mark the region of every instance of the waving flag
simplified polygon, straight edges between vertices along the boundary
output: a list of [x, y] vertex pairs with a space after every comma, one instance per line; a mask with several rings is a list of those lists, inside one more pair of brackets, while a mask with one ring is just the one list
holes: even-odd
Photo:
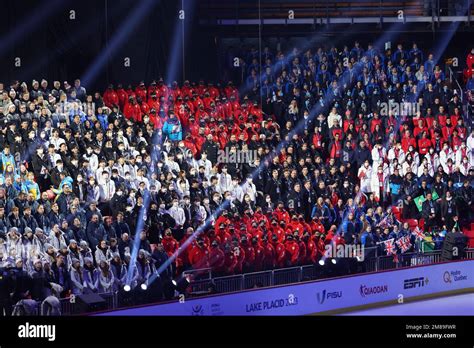
[[412, 232], [412, 234], [416, 235], [416, 238], [422, 240], [426, 239], [425, 238], [425, 236], [422, 230], [417, 226]]
[[410, 237], [409, 236], [405, 236], [396, 241], [396, 243], [401, 250], [402, 253], [404, 253], [410, 249], [411, 247]]
[[378, 222], [377, 226], [383, 228], [385, 228], [389, 226], [389, 217], [388, 215], [386, 216]]
[[394, 238], [391, 238], [391, 239], [384, 241], [383, 241], [385, 249], [387, 253], [387, 255], [391, 255], [396, 253], [395, 249]]

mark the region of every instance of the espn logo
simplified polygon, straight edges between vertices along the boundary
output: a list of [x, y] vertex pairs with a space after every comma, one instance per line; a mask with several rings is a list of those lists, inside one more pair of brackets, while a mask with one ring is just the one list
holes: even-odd
[[422, 277], [418, 277], [420, 278], [416, 278], [408, 279], [404, 280], [404, 289], [410, 289], [418, 287], [422, 287], [428, 284], [428, 278]]

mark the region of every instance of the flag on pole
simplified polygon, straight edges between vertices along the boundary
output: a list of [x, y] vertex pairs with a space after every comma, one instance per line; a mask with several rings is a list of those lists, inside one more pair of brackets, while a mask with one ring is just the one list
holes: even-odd
[[392, 238], [385, 241], [383, 241], [385, 249], [387, 253], [387, 255], [391, 255], [395, 253], [396, 253], [395, 248], [394, 242], [394, 238]]
[[410, 249], [411, 247], [410, 237], [408, 236], [403, 236], [405, 237], [401, 237], [398, 241], [397, 239], [396, 243], [401, 250], [402, 253], [404, 253]]
[[388, 225], [389, 227], [388, 220], [388, 215], [386, 216], [381, 220], [379, 222], [377, 225], [377, 227], [386, 228]]

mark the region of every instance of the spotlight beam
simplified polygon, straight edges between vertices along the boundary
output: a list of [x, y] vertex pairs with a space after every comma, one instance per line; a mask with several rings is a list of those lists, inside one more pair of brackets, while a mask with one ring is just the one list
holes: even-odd
[[[81, 26], [74, 32], [73, 36], [69, 38], [69, 40], [63, 43], [61, 47], [56, 47], [49, 55], [45, 55], [39, 60], [35, 61], [35, 64], [29, 65], [27, 69], [23, 70], [22, 71], [18, 78], [20, 81], [28, 79], [44, 66], [51, 63], [52, 60], [68, 51], [69, 50], [75, 47], [78, 41], [91, 34], [91, 29], [95, 27], [99, 23], [104, 19], [98, 16], [93, 16], [93, 21], [87, 23]], [[114, 16], [123, 9], [125, 2], [121, 2], [119, 6], [113, 6], [112, 12], [109, 16]]]
[[[211, 216], [207, 218], [205, 222], [191, 235], [175, 253], [169, 257], [167, 261], [163, 263], [152, 277], [149, 280], [150, 285], [156, 278], [160, 274], [171, 265], [171, 264], [204, 230], [209, 227], [212, 222], [230, 205], [230, 201], [225, 200], [216, 210]], [[304, 127], [305, 120], [303, 118], [292, 130], [288, 135], [288, 140], [282, 140], [275, 149], [262, 160], [258, 168], [251, 174], [253, 178], [267, 167], [273, 157], [277, 156], [280, 151], [290, 142], [294, 135], [297, 135], [301, 133]], [[311, 120], [315, 118], [320, 112], [324, 111], [324, 108], [318, 103], [312, 107], [308, 118]], [[375, 42], [374, 47], [378, 48], [386, 39], [393, 34], [385, 34]], [[401, 22], [392, 24], [391, 29], [394, 30], [405, 23]], [[357, 62], [354, 66], [355, 69], [360, 71], [363, 67], [361, 63]], [[343, 74], [338, 81], [338, 85], [342, 84], [347, 76]], [[324, 104], [325, 106], [330, 99], [330, 93], [328, 92], [325, 97]], [[241, 187], [245, 184], [243, 183], [240, 187]], [[400, 33], [394, 33], [397, 35]]]
[[[184, 33], [184, 19], [177, 17], [175, 27], [173, 45], [168, 62], [169, 62], [166, 76], [166, 80], [174, 81], [176, 78], [180, 54], [179, 49], [180, 45], [179, 38], [181, 25], [183, 26], [182, 39], [183, 41], [185, 36]], [[148, 210], [150, 203], [149, 193], [147, 194], [143, 202], [143, 206], [140, 211], [139, 218], [135, 235], [133, 250], [131, 257], [130, 264], [135, 264], [138, 253], [138, 248], [140, 241], [137, 237], [143, 228], [144, 222], [143, 216]], [[151, 153], [152, 161], [161, 159], [161, 148], [163, 140], [163, 136], [156, 130], [152, 142], [152, 149]], [[127, 273], [127, 285], [130, 282], [133, 270], [130, 267]], [[161, 274], [157, 272], [149, 278], [154, 280]], [[185, 12], [185, 18], [190, 15], [194, 7], [195, 6], [190, 6], [189, 14]], [[148, 180], [150, 178], [151, 173], [147, 173]], [[184, 41], [181, 43], [184, 50]], [[182, 8], [184, 11], [184, 3], [182, 3]], [[164, 100], [168, 105], [169, 101]], [[149, 286], [153, 281], [149, 281]]]
[[67, 5], [71, 1], [52, 0], [46, 4], [41, 2], [36, 8], [32, 10], [30, 15], [24, 19], [19, 19], [20, 25], [14, 27], [15, 29], [8, 32], [7, 34], [0, 38], [0, 47], [3, 47], [0, 51], [0, 57], [4, 55], [12, 45], [21, 40], [26, 35], [32, 32], [34, 28], [43, 23], [48, 18]]
[[151, 11], [158, 2], [153, 0], [143, 0], [137, 2], [137, 6], [132, 13], [127, 21], [120, 26], [120, 27], [106, 47], [88, 68], [82, 79], [83, 85], [91, 85], [108, 60], [113, 56], [124, 43], [139, 23], [141, 19]]

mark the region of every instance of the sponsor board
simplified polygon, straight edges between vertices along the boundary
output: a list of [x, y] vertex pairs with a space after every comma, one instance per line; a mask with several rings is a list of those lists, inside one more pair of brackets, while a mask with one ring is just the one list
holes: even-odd
[[103, 313], [97, 315], [179, 315], [183, 316], [200, 315], [302, 315], [335, 310], [351, 307], [389, 301], [396, 301], [399, 295], [403, 293], [405, 297], [429, 295], [448, 291], [474, 288], [474, 277], [468, 276], [474, 266], [474, 260], [468, 260], [402, 269], [330, 279], [278, 287], [245, 291], [205, 297], [185, 299], [184, 303], [174, 302], [136, 308], [125, 309]]
[[450, 284], [456, 282], [464, 281], [468, 280], [468, 276], [460, 270], [454, 270], [450, 271], [445, 271], [443, 274], [443, 281]]
[[380, 294], [388, 292], [388, 285], [386, 284], [381, 285], [369, 286], [362, 284], [360, 287], [360, 295], [363, 297]]
[[404, 289], [412, 289], [418, 287], [423, 287], [428, 285], [429, 281], [430, 280], [426, 277], [416, 277], [418, 278], [405, 279], [404, 282]]
[[317, 301], [319, 304], [323, 304], [326, 300], [331, 300], [335, 299], [342, 298], [342, 291], [334, 291], [330, 292], [325, 289], [321, 290], [323, 291], [317, 293]]
[[287, 306], [294, 306], [298, 305], [298, 298], [291, 294], [288, 297], [284, 298], [275, 299], [267, 301], [257, 302], [246, 304], [245, 308], [247, 313], [262, 311], [266, 311], [278, 309]]

